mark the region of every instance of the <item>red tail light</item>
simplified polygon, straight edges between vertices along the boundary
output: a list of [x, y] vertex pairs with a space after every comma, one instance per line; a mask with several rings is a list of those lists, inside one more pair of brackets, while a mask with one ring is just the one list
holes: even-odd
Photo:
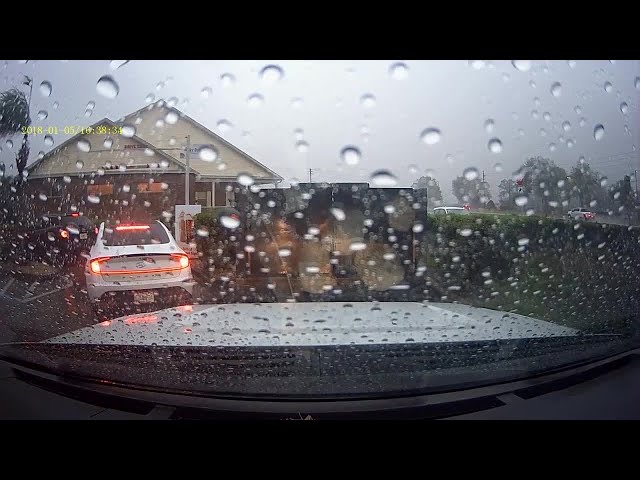
[[99, 233], [99, 228], [97, 227], [95, 227], [94, 231], [96, 235]]
[[121, 231], [140, 230], [147, 230], [151, 227], [148, 225], [127, 225], [125, 226], [119, 226], [114, 229], [117, 231]]
[[109, 258], [107, 257], [98, 257], [100, 258], [91, 259], [89, 263], [91, 272], [96, 274], [101, 272], [101, 270], [100, 263], [103, 262]]
[[186, 255], [175, 255], [171, 257], [177, 259], [178, 259], [180, 264], [180, 268], [185, 268], [189, 267], [190, 263], [189, 257]]

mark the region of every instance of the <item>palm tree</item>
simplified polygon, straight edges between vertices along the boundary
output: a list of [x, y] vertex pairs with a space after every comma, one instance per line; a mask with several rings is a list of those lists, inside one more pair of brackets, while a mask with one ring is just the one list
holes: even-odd
[[[24, 92], [14, 88], [4, 92], [0, 92], [0, 138], [14, 135], [22, 131], [23, 127], [27, 127], [31, 124], [31, 120], [29, 112], [30, 104]], [[23, 171], [26, 166], [29, 155], [29, 151], [28, 134], [24, 133], [21, 147], [16, 156], [16, 166], [18, 174], [18, 179], [21, 180]], [[22, 84], [32, 86], [32, 80], [26, 76]]]

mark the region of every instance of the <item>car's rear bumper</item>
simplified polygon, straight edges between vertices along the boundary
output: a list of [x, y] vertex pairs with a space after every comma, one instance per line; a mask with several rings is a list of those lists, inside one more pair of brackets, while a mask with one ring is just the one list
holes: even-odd
[[92, 302], [98, 302], [106, 296], [118, 296], [126, 301], [128, 297], [133, 301], [133, 291], [152, 290], [160, 292], [169, 289], [180, 289], [193, 296], [193, 291], [196, 283], [190, 275], [186, 276], [182, 275], [175, 279], [154, 282], [150, 281], [146, 282], [135, 282], [115, 284], [112, 282], [106, 282], [95, 279], [100, 276], [87, 275], [87, 289], [88, 295]]

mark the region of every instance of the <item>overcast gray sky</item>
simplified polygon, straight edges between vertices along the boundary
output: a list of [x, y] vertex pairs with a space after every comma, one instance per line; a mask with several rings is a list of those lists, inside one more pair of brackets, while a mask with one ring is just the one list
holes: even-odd
[[[115, 120], [145, 105], [145, 98], [152, 93], [156, 100], [178, 97], [178, 108], [288, 179], [308, 180], [308, 169], [312, 167], [314, 181], [366, 181], [376, 169], [386, 168], [397, 176], [399, 186], [407, 186], [430, 169], [440, 182], [445, 198], [453, 200], [450, 181], [468, 167], [484, 170], [495, 194], [498, 181], [510, 175], [527, 157], [542, 155], [569, 169], [581, 156], [614, 181], [639, 168], [640, 92], [640, 61], [534, 61], [530, 64], [503, 60], [493, 61], [381, 61], [131, 61], [114, 70], [110, 61], [10, 61], [1, 68], [0, 89], [21, 85], [22, 73], [34, 78], [32, 113], [35, 126], [89, 125], [105, 116]], [[116, 98], [106, 98], [96, 91], [97, 80], [104, 75], [112, 75], [120, 87]], [[346, 165], [339, 156], [343, 147], [353, 144], [363, 153], [358, 165]], [[12, 165], [20, 141], [16, 136], [12, 150], [2, 141], [1, 161]], [[31, 138], [31, 161], [35, 161], [39, 151], [49, 151], [42, 135]], [[426, 128], [437, 128], [441, 133], [438, 143], [426, 144], [420, 137]], [[260, 73], [266, 65], [278, 65], [284, 73], [279, 80]], [[501, 141], [503, 151], [493, 154], [487, 146], [492, 137]], [[38, 87], [44, 80], [52, 84], [52, 94], [46, 98]], [[593, 138], [595, 125], [602, 124], [606, 132], [600, 141]], [[96, 102], [91, 117], [84, 117], [88, 102]], [[236, 79], [228, 86], [220, 77], [227, 72]], [[308, 143], [307, 151], [298, 151], [295, 143], [301, 140]], [[218, 121], [227, 120], [233, 128], [220, 131]], [[247, 100], [252, 94], [262, 95], [263, 103]], [[494, 120], [494, 130], [488, 134], [484, 122]], [[39, 121], [37, 111], [46, 110], [48, 117]], [[56, 135], [55, 144], [61, 144], [68, 136]], [[201, 91], [208, 86], [212, 93], [205, 99]], [[496, 173], [496, 163], [501, 163], [504, 171]], [[621, 103], [627, 103], [626, 115], [621, 110]], [[571, 123], [568, 131], [562, 127], [565, 121]], [[552, 86], [557, 82], [562, 86], [554, 92]], [[407, 68], [391, 68], [400, 62]]]

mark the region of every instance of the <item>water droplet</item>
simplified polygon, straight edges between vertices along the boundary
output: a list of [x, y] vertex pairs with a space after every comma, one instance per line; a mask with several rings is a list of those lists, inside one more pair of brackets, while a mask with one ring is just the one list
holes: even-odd
[[468, 228], [464, 228], [459, 230], [459, 234], [464, 237], [466, 237], [471, 236], [473, 232], [472, 229]]
[[44, 138], [44, 144], [47, 146], [53, 146], [54, 144], [54, 140], [52, 136], [48, 135], [47, 134]]
[[517, 206], [522, 207], [526, 206], [528, 203], [528, 197], [525, 195], [520, 195], [516, 197], [515, 197], [514, 201]]
[[145, 98], [145, 103], [150, 103], [154, 101], [155, 99], [155, 95], [151, 93], [149, 93]]
[[77, 147], [80, 151], [85, 152], [89, 152], [91, 149], [91, 145], [89, 141], [85, 139], [81, 139], [77, 141]]
[[69, 184], [67, 183], [71, 183], [71, 181], [72, 181], [70, 176], [63, 176], [63, 182]]
[[640, 89], [640, 77], [636, 77], [634, 83], [636, 89]]
[[236, 80], [234, 75], [230, 73], [225, 73], [220, 76], [221, 83], [223, 87], [229, 87], [234, 85]]
[[469, 181], [472, 181], [478, 178], [479, 174], [478, 169], [474, 167], [469, 167], [465, 169], [464, 168], [463, 174], [464, 178]]
[[568, 62], [567, 62], [570, 68], [575, 68], [577, 62], [574, 60], [568, 60]]
[[100, 197], [95, 195], [88, 195], [87, 197], [87, 201], [89, 201], [91, 203], [96, 204], [100, 203]]
[[171, 97], [167, 100], [166, 105], [171, 108], [175, 107], [178, 103], [178, 98], [176, 97]]
[[179, 116], [177, 112], [172, 110], [165, 115], [164, 119], [167, 124], [174, 124], [178, 122]]
[[555, 97], [560, 97], [562, 92], [562, 87], [560, 83], [558, 82], [554, 82], [551, 86], [550, 90], [551, 94]]
[[259, 74], [262, 81], [268, 84], [272, 84], [282, 79], [284, 75], [284, 71], [280, 66], [276, 65], [268, 65], [263, 67]]
[[129, 63], [130, 60], [111, 60], [109, 65], [112, 70], [116, 70], [122, 67], [128, 63]]
[[290, 249], [286, 248], [280, 248], [278, 251], [278, 255], [281, 257], [289, 257], [291, 254], [292, 253]]
[[518, 243], [519, 246], [524, 246], [529, 244], [530, 240], [527, 238], [520, 238], [517, 243]]
[[620, 109], [623, 114], [627, 114], [628, 110], [628, 104], [626, 102], [622, 102], [620, 105]]
[[484, 128], [485, 130], [488, 134], [492, 133], [495, 127], [495, 123], [493, 119], [487, 119], [484, 123]]
[[370, 94], [365, 94], [361, 96], [360, 101], [361, 105], [366, 108], [371, 108], [375, 106], [376, 104], [376, 99], [374, 95]]
[[109, 149], [112, 148], [113, 144], [113, 140], [110, 138], [105, 138], [103, 145], [104, 147]]
[[512, 60], [512, 64], [516, 69], [520, 71], [525, 72], [530, 70], [532, 65], [532, 61], [530, 60]]
[[390, 66], [389, 71], [391, 78], [398, 80], [403, 80], [407, 78], [409, 73], [409, 70], [406, 64], [402, 63], [395, 63]]
[[394, 213], [396, 210], [394, 205], [385, 205], [383, 209], [385, 213], [390, 214]]
[[580, 115], [582, 111], [581, 107], [579, 105], [574, 107], [574, 110], [576, 114]]
[[473, 69], [479, 70], [485, 67], [486, 63], [485, 61], [481, 60], [471, 60], [470, 59], [469, 64]]
[[255, 182], [254, 181], [253, 177], [246, 173], [241, 173], [237, 176], [237, 180], [240, 185], [247, 187], [253, 184]]
[[43, 120], [47, 118], [48, 116], [48, 112], [45, 110], [40, 110], [39, 112], [38, 110], [37, 116], [39, 120]]
[[247, 100], [247, 105], [252, 108], [256, 108], [261, 106], [264, 102], [264, 98], [261, 94], [255, 93], [249, 96]]
[[306, 153], [309, 149], [309, 143], [303, 140], [301, 140], [297, 142], [296, 141], [295, 146], [296, 150], [301, 153]]
[[573, 148], [575, 145], [575, 141], [572, 139], [567, 139], [567, 147], [569, 148]]
[[55, 101], [52, 106], [54, 110], [57, 110], [59, 106], [59, 102]]
[[549, 112], [544, 112], [543, 115], [543, 119], [548, 122], [551, 121], [551, 116]]
[[127, 124], [122, 126], [122, 130], [121, 133], [123, 137], [129, 138], [133, 137], [136, 133], [136, 127], [132, 125]]
[[503, 148], [502, 144], [500, 140], [496, 138], [494, 138], [489, 141], [488, 146], [489, 150], [493, 153], [501, 153]]
[[295, 97], [291, 99], [291, 106], [294, 108], [301, 108], [303, 105], [303, 99], [299, 97]]
[[549, 150], [551, 151], [555, 151], [557, 147], [555, 143], [551, 143], [549, 146]]
[[96, 85], [96, 89], [97, 93], [107, 98], [112, 99], [118, 96], [119, 91], [119, 87], [116, 81], [112, 77], [108, 75], [103, 75], [98, 81]]
[[42, 201], [46, 201], [48, 197], [44, 193], [40, 193], [39, 195], [39, 199]]
[[379, 187], [394, 187], [397, 183], [397, 179], [390, 171], [383, 169], [374, 171], [371, 175], [371, 181], [374, 186]]
[[539, 115], [539, 112], [535, 109], [531, 111], [531, 115], [533, 119], [537, 119]]
[[84, 162], [80, 160], [78, 160], [75, 165], [77, 169], [82, 169], [84, 166]]
[[611, 93], [613, 91], [613, 87], [611, 83], [607, 81], [604, 85], [604, 89], [607, 93]]
[[349, 245], [349, 250], [352, 251], [361, 251], [366, 249], [367, 247], [366, 243], [360, 239], [352, 239]]
[[221, 132], [225, 132], [230, 130], [232, 128], [232, 124], [227, 120], [226, 119], [222, 119], [217, 122], [217, 127]]
[[608, 181], [606, 178], [604, 178], [600, 180], [600, 185], [603, 187], [607, 185]]
[[566, 121], [562, 123], [562, 127], [564, 131], [569, 131], [571, 129], [571, 125], [569, 121]]
[[420, 223], [415, 223], [412, 228], [413, 232], [418, 233], [422, 232], [424, 229], [424, 225]]
[[126, 184], [122, 186], [122, 190], [125, 194], [126, 193], [130, 192], [130, 185]]
[[353, 166], [357, 165], [360, 161], [361, 157], [361, 152], [357, 147], [353, 146], [348, 146], [341, 149], [340, 156], [342, 160], [346, 165]]
[[441, 133], [439, 129], [431, 127], [422, 131], [420, 137], [423, 142], [428, 145], [432, 145], [438, 143], [441, 139]]
[[205, 228], [201, 227], [196, 230], [196, 234], [201, 237], [208, 237], [209, 235], [209, 231]]
[[52, 91], [52, 87], [51, 83], [47, 81], [42, 81], [39, 88], [40, 89], [40, 93], [45, 97], [49, 97], [51, 95]]
[[202, 160], [207, 162], [211, 162], [216, 160], [217, 157], [218, 159], [218, 153], [213, 147], [209, 146], [203, 146], [198, 152], [198, 157]]
[[583, 116], [579, 121], [579, 123], [580, 127], [584, 127], [586, 124], [586, 120]]
[[240, 226], [240, 222], [239, 218], [230, 216], [223, 215], [220, 219], [221, 224], [226, 228], [231, 229], [235, 229], [239, 227]]
[[598, 141], [602, 139], [604, 135], [605, 130], [603, 125], [601, 124], [597, 124], [594, 128], [594, 139]]

